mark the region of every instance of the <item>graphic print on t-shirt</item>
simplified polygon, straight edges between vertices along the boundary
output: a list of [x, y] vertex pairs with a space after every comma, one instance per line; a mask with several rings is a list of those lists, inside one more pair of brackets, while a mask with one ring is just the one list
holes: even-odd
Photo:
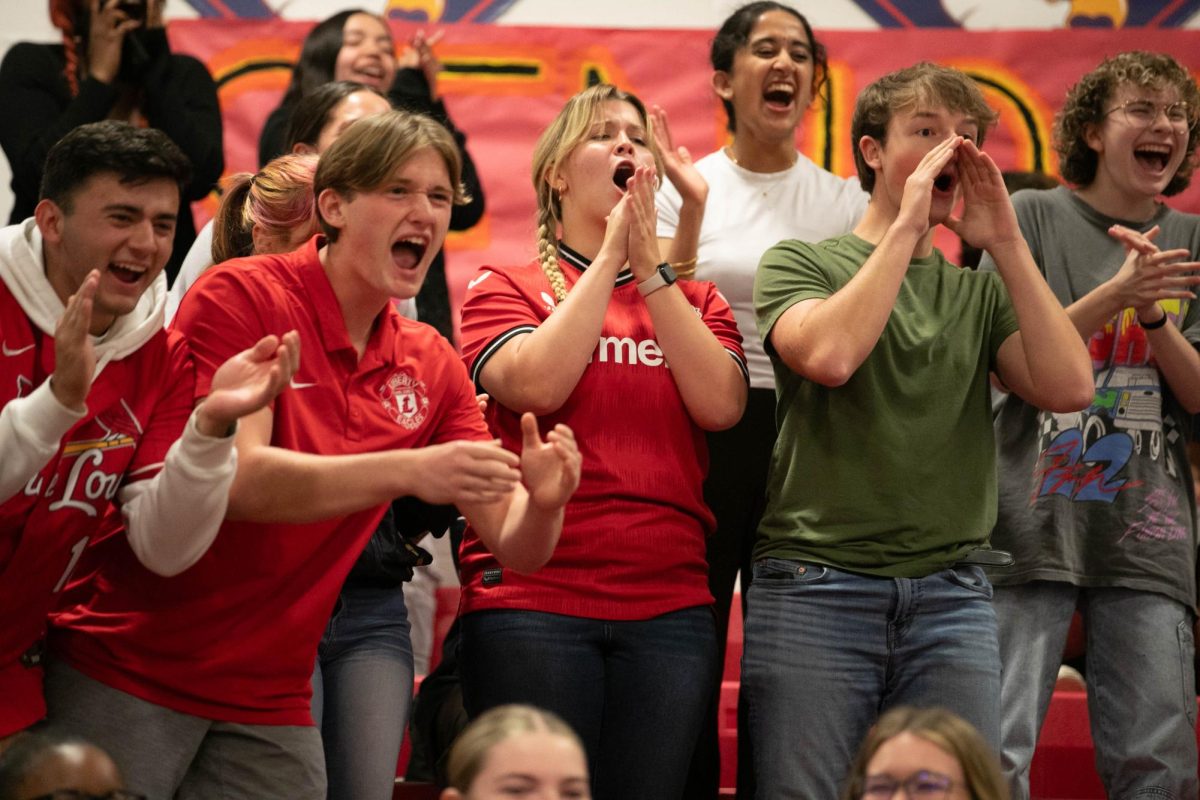
[[[1065, 496], [1074, 502], [1094, 501], [1112, 504], [1121, 493], [1142, 488], [1144, 497], [1137, 519], [1120, 537], [1172, 539], [1187, 537], [1186, 520], [1173, 493], [1160, 490], [1154, 477], [1164, 475], [1178, 481], [1181, 468], [1167, 444], [1182, 435], [1175, 418], [1163, 411], [1163, 386], [1144, 329], [1136, 323], [1135, 311], [1126, 309], [1093, 335], [1088, 344], [1095, 372], [1096, 390], [1092, 404], [1083, 412], [1072, 414], [1040, 413], [1040, 454], [1036, 467], [1032, 504], [1049, 495]], [[1177, 326], [1186, 313], [1186, 304], [1177, 300], [1162, 302], [1171, 323]], [[1133, 465], [1139, 458], [1144, 463], [1139, 468]]]

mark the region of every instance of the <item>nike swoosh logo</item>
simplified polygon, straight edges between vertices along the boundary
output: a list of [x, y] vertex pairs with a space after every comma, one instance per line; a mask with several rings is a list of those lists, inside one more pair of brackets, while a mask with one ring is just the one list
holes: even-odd
[[15, 350], [9, 348], [6, 342], [0, 345], [0, 352], [2, 352], [5, 357], [10, 357], [18, 355], [34, 348], [35, 344], [30, 344], [24, 347]]
[[290, 388], [298, 390], [312, 387], [318, 385], [315, 383], [305, 383], [297, 382], [294, 378], [289, 382]]
[[479, 284], [488, 278], [492, 273], [488, 271], [481, 274], [468, 282], [467, 287], [468, 290], [472, 289]]

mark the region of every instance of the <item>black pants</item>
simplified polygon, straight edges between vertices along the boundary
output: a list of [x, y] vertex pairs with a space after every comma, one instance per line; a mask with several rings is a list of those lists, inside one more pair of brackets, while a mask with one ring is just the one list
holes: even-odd
[[[775, 391], [770, 389], [750, 389], [744, 417], [732, 429], [708, 434], [710, 466], [704, 489], [705, 500], [716, 516], [717, 529], [707, 546], [710, 589], [714, 597], [719, 651], [719, 664], [724, 665], [726, 641], [734, 585], [740, 570], [744, 616], [746, 594], [751, 578], [751, 557], [765, 503], [767, 473], [777, 433], [775, 421]], [[718, 735], [718, 707], [722, 680], [719, 676], [711, 690], [710, 708], [692, 760], [686, 797], [700, 800], [718, 797], [720, 780], [720, 755]], [[738, 797], [754, 797], [753, 764], [745, 712], [739, 699], [738, 720]]]

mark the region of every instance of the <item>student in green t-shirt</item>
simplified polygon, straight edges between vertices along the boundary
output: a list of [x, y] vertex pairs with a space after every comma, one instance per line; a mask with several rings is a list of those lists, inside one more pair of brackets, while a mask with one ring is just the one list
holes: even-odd
[[[989, 402], [989, 373], [1036, 406], [1067, 412], [1087, 406], [1092, 392], [1088, 356], [1080, 338], [1037, 270], [1021, 234], [998, 168], [978, 147], [996, 116], [967, 75], [926, 62], [883, 77], [859, 95], [852, 126], [860, 182], [872, 198], [854, 232], [816, 244], [786, 241], [764, 254], [754, 290], [758, 323], [776, 374], [779, 430], [748, 600], [742, 687], [748, 699], [759, 797], [835, 797], [859, 743], [880, 712], [896, 705], [945, 705], [975, 725], [993, 746], [999, 745], [999, 659], [990, 583], [979, 566], [996, 513], [995, 461]], [[933, 230], [940, 223], [993, 256], [1000, 272], [984, 274], [958, 269], [932, 247]], [[961, 217], [950, 216], [958, 197], [965, 199]]]

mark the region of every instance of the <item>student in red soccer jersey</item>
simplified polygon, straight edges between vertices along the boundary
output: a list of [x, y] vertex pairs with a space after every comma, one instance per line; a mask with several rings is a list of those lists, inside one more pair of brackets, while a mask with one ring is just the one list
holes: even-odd
[[294, 334], [282, 348], [276, 337], [261, 337], [214, 374], [205, 399], [194, 411], [194, 369], [180, 338], [161, 331], [167, 281], [162, 272], [169, 256], [188, 161], [163, 132], [104, 121], [76, 128], [50, 150], [35, 216], [0, 233], [0, 529], [0, 739], [38, 721], [44, 714], [41, 659], [45, 617], [89, 542], [124, 525], [129, 536], [110, 536], [109, 546], [149, 573], [170, 576], [185, 570], [206, 551], [222, 520], [235, 465], [230, 429], [240, 416], [260, 409], [288, 382], [297, 354]]
[[505, 566], [533, 571], [549, 558], [561, 530], [563, 507], [578, 482], [580, 457], [570, 430], [559, 424], [542, 441], [532, 414], [525, 418], [519, 457], [491, 440], [465, 369], [452, 348], [432, 327], [400, 317], [391, 300], [414, 296], [447, 231], [451, 206], [461, 195], [457, 149], [448, 132], [427, 117], [390, 112], [358, 120], [321, 156], [314, 184], [323, 235], [293, 253], [236, 259], [207, 271], [185, 297], [175, 322], [195, 351], [200, 392], [225, 354], [270, 332], [296, 329], [306, 351], [302, 367], [272, 407], [244, 420], [237, 434], [239, 469], [230, 497], [229, 517], [214, 545], [185, 575], [162, 581], [127, 560], [104, 559], [93, 598], [66, 616], [53, 644], [65, 663], [52, 663], [47, 681], [51, 723], [95, 741], [109, 750], [134, 789], [154, 797], [324, 799], [326, 792], [321, 740], [310, 715], [310, 679], [316, 648], [344, 579], [393, 498], [412, 494], [432, 503], [456, 503]]
[[466, 708], [474, 715], [495, 705], [518, 702], [545, 707], [566, 719], [586, 743], [596, 798], [679, 798], [716, 669], [716, 636], [705, 567], [705, 538], [715, 526], [701, 489], [707, 465], [704, 431], [735, 425], [744, 408], [748, 382], [740, 338], [730, 308], [711, 282], [678, 282], [657, 251], [654, 200], [657, 159], [642, 102], [610, 85], [599, 85], [574, 96], [542, 135], [534, 152], [533, 175], [539, 203], [539, 257], [524, 267], [482, 270], [470, 283], [463, 313], [464, 355], [477, 385], [492, 396], [488, 420], [505, 445], [520, 446], [524, 412], [544, 414], [543, 426], [564, 421], [580, 432], [585, 466], [580, 488], [568, 507], [562, 540], [546, 567], [531, 575], [521, 575], [490, 554], [479, 532], [469, 531], [463, 547], [463, 673]]

